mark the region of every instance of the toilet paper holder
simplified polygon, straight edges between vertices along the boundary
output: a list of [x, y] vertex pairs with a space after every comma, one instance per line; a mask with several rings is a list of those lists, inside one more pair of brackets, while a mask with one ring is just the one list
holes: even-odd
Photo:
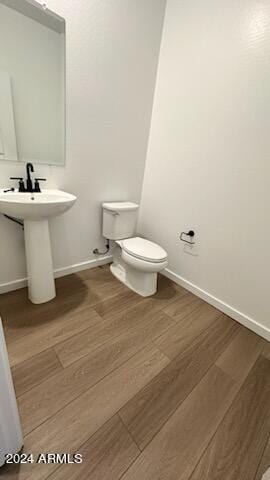
[[189, 232], [181, 232], [180, 236], [180, 240], [184, 242], [192, 245], [196, 243], [193, 241], [188, 240], [185, 238], [183, 237], [190, 237], [191, 240], [195, 235], [195, 232], [192, 230], [187, 231]]

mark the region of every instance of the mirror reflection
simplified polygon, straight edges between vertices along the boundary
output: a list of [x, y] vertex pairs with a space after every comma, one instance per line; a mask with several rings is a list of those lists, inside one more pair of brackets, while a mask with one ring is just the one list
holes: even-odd
[[0, 159], [7, 161], [18, 161], [59, 165], [63, 164], [65, 159], [65, 20], [32, 0], [0, 0]]

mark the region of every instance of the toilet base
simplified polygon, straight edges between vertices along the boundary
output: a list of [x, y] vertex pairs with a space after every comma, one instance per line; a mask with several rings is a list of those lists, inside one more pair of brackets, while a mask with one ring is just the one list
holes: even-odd
[[144, 297], [147, 297], [155, 294], [157, 290], [157, 272], [151, 273], [143, 272], [135, 269], [131, 267], [125, 263], [121, 262], [121, 259], [117, 259], [110, 265], [110, 269], [113, 275], [120, 281], [136, 293]]

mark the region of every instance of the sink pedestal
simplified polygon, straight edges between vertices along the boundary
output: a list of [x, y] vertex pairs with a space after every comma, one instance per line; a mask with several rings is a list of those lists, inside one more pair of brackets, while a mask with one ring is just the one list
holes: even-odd
[[74, 195], [58, 190], [44, 190], [41, 192], [31, 192], [5, 191], [0, 189], [0, 213], [19, 219], [24, 221], [26, 262], [27, 266], [29, 290], [29, 298], [33, 303], [38, 304], [47, 302], [51, 300], [56, 296], [52, 258], [48, 219], [64, 213], [70, 209], [77, 199]]
[[24, 226], [25, 244], [28, 279], [29, 299], [35, 304], [45, 303], [53, 299], [56, 295], [52, 257], [48, 220], [24, 220]]

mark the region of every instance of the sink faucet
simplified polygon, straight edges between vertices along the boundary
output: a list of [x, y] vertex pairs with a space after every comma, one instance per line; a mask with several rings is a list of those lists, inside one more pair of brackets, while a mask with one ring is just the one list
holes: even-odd
[[24, 181], [22, 177], [10, 177], [11, 180], [19, 180], [19, 187], [18, 191], [20, 192], [39, 193], [41, 192], [39, 182], [42, 181], [46, 181], [46, 179], [44, 178], [35, 178], [34, 186], [31, 176], [31, 171], [32, 173], [34, 172], [34, 168], [32, 163], [27, 163], [26, 166], [27, 179], [26, 180], [26, 189], [25, 186]]
[[27, 192], [33, 192], [33, 185], [31, 177], [31, 173], [30, 172], [34, 173], [34, 168], [32, 163], [27, 163], [26, 166], [27, 177], [26, 184], [26, 188]]

